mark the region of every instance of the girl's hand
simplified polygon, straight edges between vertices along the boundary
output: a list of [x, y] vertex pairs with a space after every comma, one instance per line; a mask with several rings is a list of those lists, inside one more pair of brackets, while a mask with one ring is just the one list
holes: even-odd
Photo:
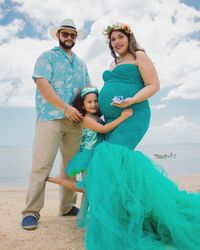
[[132, 116], [133, 112], [134, 111], [130, 108], [123, 110], [121, 114], [121, 117], [125, 119], [130, 118], [128, 117]]
[[128, 98], [124, 99], [121, 103], [118, 103], [112, 102], [111, 105], [121, 108], [126, 108], [133, 104], [133, 98]]

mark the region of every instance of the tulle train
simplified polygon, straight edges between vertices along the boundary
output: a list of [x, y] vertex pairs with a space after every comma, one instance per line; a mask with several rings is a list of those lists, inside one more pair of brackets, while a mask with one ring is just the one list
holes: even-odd
[[95, 149], [88, 168], [87, 174], [82, 184], [86, 190], [87, 195], [85, 204], [89, 203], [89, 210], [87, 205], [83, 205], [82, 211], [79, 216], [79, 223], [85, 226], [86, 233], [85, 238], [86, 250], [125, 250], [168, 249], [195, 250], [200, 249], [200, 195], [179, 190], [175, 184], [168, 178], [162, 169], [140, 152], [130, 150], [122, 146], [101, 142]]

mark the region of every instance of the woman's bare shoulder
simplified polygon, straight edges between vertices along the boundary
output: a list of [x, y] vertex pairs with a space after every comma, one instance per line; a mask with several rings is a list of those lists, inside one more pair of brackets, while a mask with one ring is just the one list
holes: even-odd
[[148, 63], [146, 64], [152, 63], [151, 59], [150, 58], [145, 52], [141, 51], [136, 51], [136, 55], [138, 66], [142, 65], [144, 62], [145, 64]]
[[135, 52], [137, 60], [139, 60], [147, 57], [147, 54], [143, 51], [137, 51]]
[[109, 69], [112, 70], [116, 67], [116, 65], [115, 61], [112, 61], [110, 64]]

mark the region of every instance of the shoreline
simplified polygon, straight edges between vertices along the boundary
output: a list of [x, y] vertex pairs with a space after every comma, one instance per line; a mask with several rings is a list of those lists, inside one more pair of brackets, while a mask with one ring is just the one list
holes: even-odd
[[178, 185], [180, 189], [184, 189], [189, 192], [200, 192], [200, 175], [195, 174], [197, 175], [183, 176], [170, 176], [171, 179]]
[[[57, 185], [51, 183], [47, 183], [45, 197], [45, 202], [44, 207], [41, 211], [41, 218], [39, 222], [38, 229], [31, 231], [23, 230], [20, 225], [22, 217], [21, 212], [24, 207], [27, 189], [27, 185], [7, 186], [0, 186], [0, 212], [1, 216], [0, 225], [0, 236], [1, 248], [5, 250], [13, 249], [14, 250], [41, 250], [45, 249], [52, 250], [84, 250], [84, 234], [83, 230], [78, 228], [76, 224], [76, 217], [58, 216], [58, 201], [59, 189]], [[200, 175], [195, 175], [191, 176], [185, 176], [171, 177], [178, 185], [180, 189], [185, 189], [190, 192], [196, 191], [200, 192]], [[80, 206], [81, 198], [81, 194], [78, 193], [77, 206]]]

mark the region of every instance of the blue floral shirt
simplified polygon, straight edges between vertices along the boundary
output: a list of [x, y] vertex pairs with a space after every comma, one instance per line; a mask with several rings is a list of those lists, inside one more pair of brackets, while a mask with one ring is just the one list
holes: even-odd
[[[68, 104], [72, 104], [71, 103], [78, 89], [86, 86], [90, 86], [90, 80], [85, 62], [81, 61], [75, 53], [72, 53], [72, 60], [70, 60], [64, 51], [61, 47], [56, 47], [51, 50], [45, 52], [40, 55], [35, 64], [33, 76], [32, 75], [33, 80], [43, 77], [43, 78], [47, 79], [59, 97]], [[51, 120], [64, 118], [63, 112], [45, 100], [38, 89], [36, 91], [36, 106], [37, 118], [42, 121], [46, 121]]]

